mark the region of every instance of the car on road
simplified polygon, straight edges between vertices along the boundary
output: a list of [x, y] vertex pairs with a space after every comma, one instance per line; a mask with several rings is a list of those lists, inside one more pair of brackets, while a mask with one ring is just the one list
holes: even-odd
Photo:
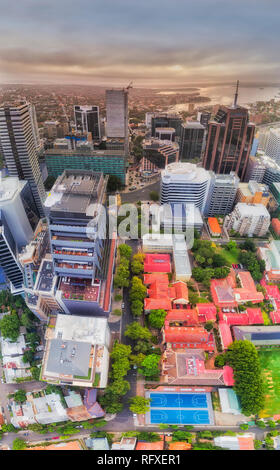
[[137, 418], [137, 414], [134, 413], [133, 416], [133, 418]]
[[59, 439], [59, 436], [57, 436], [55, 437], [50, 438], [53, 440]]
[[126, 308], [125, 307], [125, 304], [123, 302], [122, 304], [122, 309]]

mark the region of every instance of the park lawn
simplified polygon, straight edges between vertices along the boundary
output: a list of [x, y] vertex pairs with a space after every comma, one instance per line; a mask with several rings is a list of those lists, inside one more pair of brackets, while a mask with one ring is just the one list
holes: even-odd
[[239, 256], [240, 250], [237, 248], [230, 251], [229, 251], [224, 248], [220, 248], [216, 250], [223, 255], [230, 264], [238, 264], [239, 262], [238, 258]]
[[280, 414], [280, 349], [276, 349], [272, 350], [259, 350], [258, 352], [260, 360], [264, 382], [265, 394], [265, 406], [263, 410], [259, 413], [260, 418], [272, 417], [275, 415]]

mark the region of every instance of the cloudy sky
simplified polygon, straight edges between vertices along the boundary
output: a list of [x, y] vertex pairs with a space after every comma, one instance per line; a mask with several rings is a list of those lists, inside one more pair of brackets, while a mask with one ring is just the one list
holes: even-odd
[[157, 86], [220, 82], [225, 83], [238, 78], [244, 82], [280, 83], [280, 61], [279, 32], [280, 0], [45, 0], [0, 0], [0, 83], [76, 83], [108, 85], [122, 85], [133, 79], [135, 86]]

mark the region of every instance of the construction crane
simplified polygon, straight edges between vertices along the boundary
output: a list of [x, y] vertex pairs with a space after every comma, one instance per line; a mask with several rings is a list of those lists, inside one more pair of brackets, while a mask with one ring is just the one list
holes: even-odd
[[130, 90], [128, 89], [133, 88], [132, 83], [133, 85], [133, 81], [132, 80], [126, 88], [126, 90]]

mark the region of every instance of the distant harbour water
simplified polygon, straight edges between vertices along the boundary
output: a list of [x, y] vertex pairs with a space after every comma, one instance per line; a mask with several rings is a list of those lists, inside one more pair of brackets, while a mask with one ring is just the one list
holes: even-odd
[[[269, 86], [265, 87], [244, 87], [240, 86], [238, 98], [238, 103], [241, 105], [247, 105], [250, 103], [255, 103], [258, 101], [268, 101], [272, 99], [276, 101], [280, 101], [280, 84], [279, 87], [273, 87]], [[210, 97], [211, 101], [205, 102], [205, 106], [218, 104], [231, 105], [233, 101], [235, 90], [235, 86], [214, 86], [212, 87], [200, 87], [199, 92], [200, 96]], [[170, 111], [178, 112], [181, 111], [188, 111], [189, 103], [182, 103], [169, 106]], [[174, 94], [175, 90], [168, 90], [160, 94]], [[191, 92], [186, 88], [185, 94], [191, 94]], [[201, 102], [196, 105], [201, 106]], [[181, 94], [182, 90], [177, 92]]]

